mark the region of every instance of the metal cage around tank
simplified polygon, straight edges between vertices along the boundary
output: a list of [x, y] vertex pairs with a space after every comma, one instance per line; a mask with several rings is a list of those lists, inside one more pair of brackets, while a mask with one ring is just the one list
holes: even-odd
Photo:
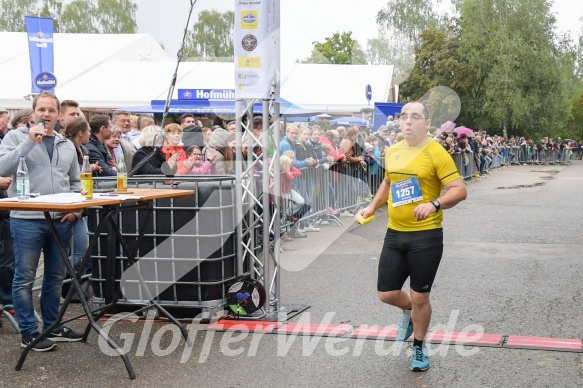
[[[132, 187], [166, 189], [192, 189], [196, 194], [184, 198], [155, 200], [152, 216], [146, 227], [145, 233], [137, 252], [138, 261], [135, 265], [143, 273], [154, 274], [145, 280], [150, 290], [154, 290], [155, 300], [164, 306], [200, 309], [216, 309], [225, 305], [227, 289], [234, 279], [249, 272], [247, 266], [239, 266], [239, 238], [236, 229], [241, 220], [237, 218], [236, 178], [232, 176], [190, 176], [176, 177], [143, 176], [128, 178], [129, 194]], [[94, 295], [92, 303], [98, 306], [107, 303], [120, 285], [120, 280], [127, 267], [127, 258], [123, 255], [120, 243], [112, 233], [104, 232], [99, 237], [99, 241], [92, 255], [92, 274], [91, 278]], [[146, 210], [120, 211], [117, 215], [118, 226], [127, 243], [134, 244], [141, 224], [146, 216]], [[124, 295], [133, 295], [118, 301], [122, 305], [144, 305], [149, 299], [137, 282], [125, 281], [124, 286]], [[95, 230], [101, 209], [91, 209], [89, 216], [89, 231]], [[113, 184], [111, 180], [98, 180], [97, 187], [104, 188]], [[108, 262], [107, 256], [115, 250], [115, 264]]]

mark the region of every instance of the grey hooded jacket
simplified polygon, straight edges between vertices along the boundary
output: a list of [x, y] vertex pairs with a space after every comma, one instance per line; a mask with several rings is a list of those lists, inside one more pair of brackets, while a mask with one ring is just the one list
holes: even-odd
[[229, 133], [225, 130], [221, 128], [217, 128], [211, 135], [207, 146], [203, 150], [204, 161], [206, 159], [206, 155], [211, 148], [215, 148], [217, 152], [215, 158], [212, 163], [217, 168], [218, 174], [222, 175], [229, 174], [231, 171], [226, 171], [226, 167], [223, 153], [225, 148], [229, 146]]
[[[80, 191], [80, 171], [76, 152], [74, 144], [58, 133], [54, 131], [55, 139], [52, 161], [50, 160], [45, 145], [31, 140], [28, 135], [28, 128], [22, 127], [11, 131], [5, 136], [0, 145], [0, 176], [11, 176], [14, 182], [7, 191], [9, 197], [16, 197], [16, 174], [19, 163], [19, 155], [23, 154], [28, 168], [30, 180], [30, 192], [38, 193], [42, 195], [63, 193]], [[24, 219], [44, 219], [43, 212], [21, 211], [12, 211], [10, 217]], [[52, 213], [52, 218], [61, 218], [65, 213]]]

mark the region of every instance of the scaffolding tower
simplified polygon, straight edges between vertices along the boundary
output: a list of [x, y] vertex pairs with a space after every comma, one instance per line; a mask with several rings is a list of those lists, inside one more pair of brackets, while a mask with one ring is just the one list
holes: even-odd
[[[263, 310], [248, 317], [254, 319], [270, 319], [282, 312], [280, 289], [280, 267], [279, 263], [280, 245], [280, 209], [278, 203], [281, 196], [279, 158], [279, 144], [280, 122], [279, 103], [273, 99], [236, 99], [236, 125], [237, 129], [236, 146], [236, 180], [238, 221], [237, 232], [239, 245], [238, 254], [238, 271], [243, 274], [243, 268], [250, 268], [252, 278], [262, 283], [265, 288], [265, 297], [266, 303]], [[253, 129], [254, 106], [260, 102], [262, 107], [262, 131], [255, 133]], [[243, 155], [243, 149], [246, 145], [247, 155]], [[272, 144], [272, 157], [268, 148]]]

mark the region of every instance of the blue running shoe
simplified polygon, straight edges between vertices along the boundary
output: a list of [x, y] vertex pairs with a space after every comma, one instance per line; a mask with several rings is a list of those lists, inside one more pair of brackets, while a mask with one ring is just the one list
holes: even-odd
[[427, 349], [425, 348], [422, 349], [420, 346], [413, 346], [413, 353], [412, 358], [411, 365], [410, 369], [417, 372], [424, 371], [428, 369], [430, 365], [430, 362], [427, 356]]
[[413, 332], [413, 325], [412, 321], [410, 317], [410, 310], [409, 313], [404, 312], [400, 321], [397, 328], [397, 333], [396, 337], [397, 341], [405, 341], [410, 337]]

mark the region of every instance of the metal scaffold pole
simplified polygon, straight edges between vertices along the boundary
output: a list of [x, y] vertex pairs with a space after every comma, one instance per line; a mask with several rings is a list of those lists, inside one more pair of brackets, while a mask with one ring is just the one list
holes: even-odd
[[254, 133], [253, 128], [253, 105], [259, 101], [254, 99], [246, 100], [238, 99], [236, 103], [237, 119], [236, 117], [237, 133], [236, 139], [237, 161], [236, 171], [237, 177], [238, 212], [242, 221], [238, 227], [238, 239], [240, 243], [238, 270], [241, 275], [246, 267], [250, 269], [251, 277], [264, 285], [266, 305], [262, 316], [271, 314], [277, 309], [280, 298], [279, 275], [279, 207], [270, 202], [270, 198], [280, 198], [279, 172], [279, 156], [276, 148], [273, 158], [269, 158], [269, 143], [276, 144], [277, 139], [270, 136], [275, 132], [278, 139], [279, 131], [273, 131], [273, 126], [279, 126], [279, 118], [270, 111], [274, 107], [278, 116], [279, 112], [278, 103], [272, 100], [261, 100], [263, 113], [263, 131]]
[[[240, 318], [271, 320], [286, 320], [293, 314], [305, 310], [307, 306], [282, 306], [281, 299], [280, 274], [280, 217], [281, 193], [279, 160], [280, 110], [279, 102], [280, 80], [280, 39], [279, 35], [280, 21], [280, 4], [278, 0], [260, 0], [251, 5], [238, 2], [235, 7], [234, 61], [236, 86], [236, 152], [237, 212], [240, 222], [237, 227], [238, 243], [238, 276], [248, 275], [250, 279], [263, 285], [261, 298], [264, 302], [262, 309]], [[254, 116], [262, 114], [262, 131], [254, 130]], [[256, 122], [255, 129], [259, 128], [260, 123]], [[236, 300], [239, 309], [242, 304]]]

